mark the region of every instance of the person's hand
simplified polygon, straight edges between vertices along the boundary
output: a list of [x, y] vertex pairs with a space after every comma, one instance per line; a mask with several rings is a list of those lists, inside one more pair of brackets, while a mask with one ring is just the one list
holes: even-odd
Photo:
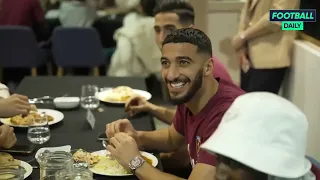
[[151, 110], [152, 106], [153, 105], [142, 97], [140, 96], [135, 96], [131, 98], [130, 98], [126, 104], [125, 105], [125, 111], [129, 113], [130, 116], [132, 116], [138, 113], [143, 112], [149, 112]]
[[21, 114], [23, 115], [27, 115], [29, 112], [31, 108], [31, 107], [28, 101], [28, 97], [26, 96], [21, 95], [17, 94], [14, 94], [9, 97], [5, 99], [0, 99], [0, 117], [10, 117]]
[[131, 160], [138, 156], [141, 156], [139, 151], [138, 146], [134, 138], [133, 138], [127, 134], [123, 133], [117, 133], [115, 136], [110, 139], [109, 144], [107, 147], [107, 149], [111, 154], [111, 156], [117, 160], [123, 167], [129, 170], [129, 164]]
[[17, 140], [15, 135], [14, 130], [13, 128], [7, 125], [3, 125], [1, 126], [0, 127], [0, 147], [2, 147], [6, 149], [8, 149], [12, 147], [16, 142]]
[[238, 51], [241, 47], [242, 49], [245, 43], [245, 39], [241, 38], [241, 34], [239, 32], [238, 34], [234, 36], [231, 42], [232, 45], [235, 50]]
[[242, 49], [237, 52], [238, 54], [238, 56], [240, 64], [242, 71], [246, 73], [250, 68], [250, 63], [247, 58], [245, 52], [245, 51], [246, 50]]
[[115, 134], [122, 132], [127, 134], [135, 139], [137, 139], [137, 132], [134, 128], [130, 121], [127, 119], [122, 119], [115, 121], [106, 125], [106, 134], [108, 138], [111, 138], [115, 136]]

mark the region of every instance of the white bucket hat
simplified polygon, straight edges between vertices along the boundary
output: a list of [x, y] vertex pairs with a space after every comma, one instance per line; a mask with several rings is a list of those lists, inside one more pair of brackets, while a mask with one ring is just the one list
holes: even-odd
[[140, 0], [115, 0], [115, 3], [117, 7], [121, 9], [128, 10], [132, 9], [136, 7], [140, 4]]
[[223, 155], [254, 169], [269, 175], [284, 178], [298, 178], [308, 173], [311, 168], [311, 163], [305, 157], [305, 153], [308, 128], [308, 123], [306, 117], [303, 112], [298, 109], [294, 104], [279, 96], [265, 92], [256, 92], [243, 95], [237, 98], [225, 114], [216, 132], [200, 147], [210, 152]]

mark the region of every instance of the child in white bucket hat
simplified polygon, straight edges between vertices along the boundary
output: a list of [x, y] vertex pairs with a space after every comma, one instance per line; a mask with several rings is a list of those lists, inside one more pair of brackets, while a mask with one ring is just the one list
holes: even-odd
[[305, 115], [294, 104], [279, 96], [266, 92], [253, 92], [238, 97], [225, 114], [218, 128], [215, 132], [201, 147], [209, 152], [217, 154], [216, 175], [216, 180], [267, 180], [286, 179], [309, 180], [315, 180], [315, 176], [310, 172], [311, 164], [305, 157], [305, 153], [308, 128], [308, 123]]

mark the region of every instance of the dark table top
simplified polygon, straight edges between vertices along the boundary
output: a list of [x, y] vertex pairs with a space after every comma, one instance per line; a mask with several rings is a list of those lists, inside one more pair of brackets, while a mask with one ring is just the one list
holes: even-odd
[[[46, 147], [51, 147], [67, 145], [71, 145], [73, 149], [81, 148], [90, 151], [100, 150], [104, 149], [101, 143], [97, 141], [98, 134], [105, 132], [105, 125], [120, 118], [122, 118], [127, 115], [123, 110], [123, 106], [117, 106], [103, 103], [99, 106], [105, 110], [103, 112], [93, 111], [96, 121], [93, 131], [86, 121], [86, 110], [80, 107], [72, 110], [59, 110], [64, 113], [64, 120], [54, 125], [50, 126], [51, 136], [50, 141], [42, 145], [37, 146], [37, 148]], [[94, 84], [100, 87], [113, 87], [121, 85], [126, 85], [137, 89], [146, 90], [146, 87], [144, 79], [138, 78], [121, 78], [99, 77], [26, 77], [21, 83], [17, 89], [16, 93], [27, 95], [30, 98], [43, 96], [47, 95], [55, 97], [67, 94], [70, 96], [80, 96], [82, 85], [90, 84]], [[149, 131], [155, 129], [153, 121], [150, 115], [144, 114], [129, 119], [137, 130], [144, 130]], [[15, 128], [15, 132], [18, 140], [17, 144], [20, 145], [30, 144], [27, 138], [27, 129]], [[125, 180], [138, 179], [134, 176], [128, 177], [117, 177], [95, 176], [94, 179], [121, 179]], [[34, 159], [34, 154], [26, 156], [15, 156], [15, 158], [27, 161]], [[32, 175], [27, 179], [39, 179], [39, 169], [34, 169]], [[37, 104], [37, 108], [43, 108], [54, 109], [53, 104]], [[160, 161], [158, 168], [162, 168]], [[33, 160], [32, 163], [36, 163]]]

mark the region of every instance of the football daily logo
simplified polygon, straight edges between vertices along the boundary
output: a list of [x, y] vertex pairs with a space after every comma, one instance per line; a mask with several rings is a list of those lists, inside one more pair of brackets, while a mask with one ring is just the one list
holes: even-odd
[[299, 10], [270, 10], [269, 20], [271, 21], [278, 22], [282, 22], [282, 30], [303, 30], [304, 28], [304, 22], [316, 22], [316, 10], [314, 9], [301, 9]]

